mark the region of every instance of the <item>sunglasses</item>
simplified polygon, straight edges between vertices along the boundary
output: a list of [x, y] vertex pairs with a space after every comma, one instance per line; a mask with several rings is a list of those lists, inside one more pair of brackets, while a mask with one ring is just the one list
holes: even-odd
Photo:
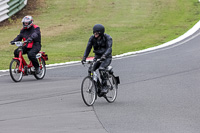
[[94, 35], [99, 35], [99, 32], [95, 32]]

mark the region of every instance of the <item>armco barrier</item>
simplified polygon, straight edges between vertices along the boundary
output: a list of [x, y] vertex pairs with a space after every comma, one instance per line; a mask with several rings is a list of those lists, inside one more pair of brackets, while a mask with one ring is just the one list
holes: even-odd
[[0, 22], [1, 22], [6, 19], [7, 19], [13, 15], [18, 12], [27, 5], [27, 1], [29, 0], [0, 0]]

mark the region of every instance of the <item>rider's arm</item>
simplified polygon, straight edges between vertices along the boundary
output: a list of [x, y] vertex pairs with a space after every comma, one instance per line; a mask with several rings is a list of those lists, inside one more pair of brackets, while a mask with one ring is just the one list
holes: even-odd
[[86, 49], [84, 55], [85, 58], [87, 58], [92, 48], [92, 40], [94, 36], [91, 36], [89, 39]]
[[14, 42], [19, 41], [21, 41], [23, 37], [22, 34], [22, 30], [21, 30], [19, 35], [17, 35], [17, 37], [13, 40]]
[[107, 39], [106, 46], [106, 52], [103, 54], [106, 56], [110, 55], [112, 52], [112, 41], [113, 43], [112, 38], [110, 35], [105, 34], [106, 39], [107, 37], [106, 41]]
[[32, 33], [31, 37], [35, 42], [39, 41], [39, 37], [41, 33], [40, 31], [40, 27], [36, 27], [38, 28], [35, 28], [33, 33]]

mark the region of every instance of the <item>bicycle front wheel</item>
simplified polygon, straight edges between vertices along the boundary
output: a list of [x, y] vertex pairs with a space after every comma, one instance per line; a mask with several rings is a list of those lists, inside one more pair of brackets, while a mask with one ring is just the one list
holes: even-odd
[[117, 96], [117, 89], [118, 87], [117, 82], [114, 76], [115, 75], [109, 75], [107, 81], [108, 88], [108, 92], [105, 96], [105, 99], [110, 103], [114, 102]]
[[18, 82], [20, 82], [21, 81], [23, 76], [23, 72], [21, 71], [19, 71], [19, 67], [20, 63], [19, 60], [13, 59], [10, 64], [9, 71], [10, 71], [10, 75], [13, 81]]
[[88, 76], [84, 78], [82, 82], [81, 88], [81, 92], [82, 98], [84, 102], [87, 106], [92, 106], [94, 103], [97, 96], [97, 95], [94, 83], [90, 76]]

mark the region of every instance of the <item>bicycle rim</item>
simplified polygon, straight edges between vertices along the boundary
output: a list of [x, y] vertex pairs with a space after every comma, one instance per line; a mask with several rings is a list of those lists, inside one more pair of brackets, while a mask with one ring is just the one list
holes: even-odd
[[107, 82], [107, 84], [109, 88], [108, 92], [105, 97], [106, 100], [110, 103], [114, 102], [117, 96], [117, 90], [118, 86], [115, 78], [113, 75], [109, 75]]
[[13, 81], [18, 82], [20, 82], [22, 80], [23, 74], [22, 72], [19, 72], [19, 66], [20, 62], [17, 60], [13, 59], [10, 64], [9, 71], [10, 71], [10, 75]]
[[83, 80], [81, 87], [81, 92], [82, 98], [84, 102], [87, 106], [92, 106], [94, 104], [97, 93], [96, 95], [96, 91], [93, 80], [92, 81], [91, 77], [87, 76], [89, 77], [85, 77]]
[[46, 69], [45, 62], [43, 58], [40, 58], [41, 60], [38, 59], [39, 64], [40, 68], [40, 73], [38, 74], [34, 74], [35, 78], [38, 79], [43, 79], [46, 73]]

